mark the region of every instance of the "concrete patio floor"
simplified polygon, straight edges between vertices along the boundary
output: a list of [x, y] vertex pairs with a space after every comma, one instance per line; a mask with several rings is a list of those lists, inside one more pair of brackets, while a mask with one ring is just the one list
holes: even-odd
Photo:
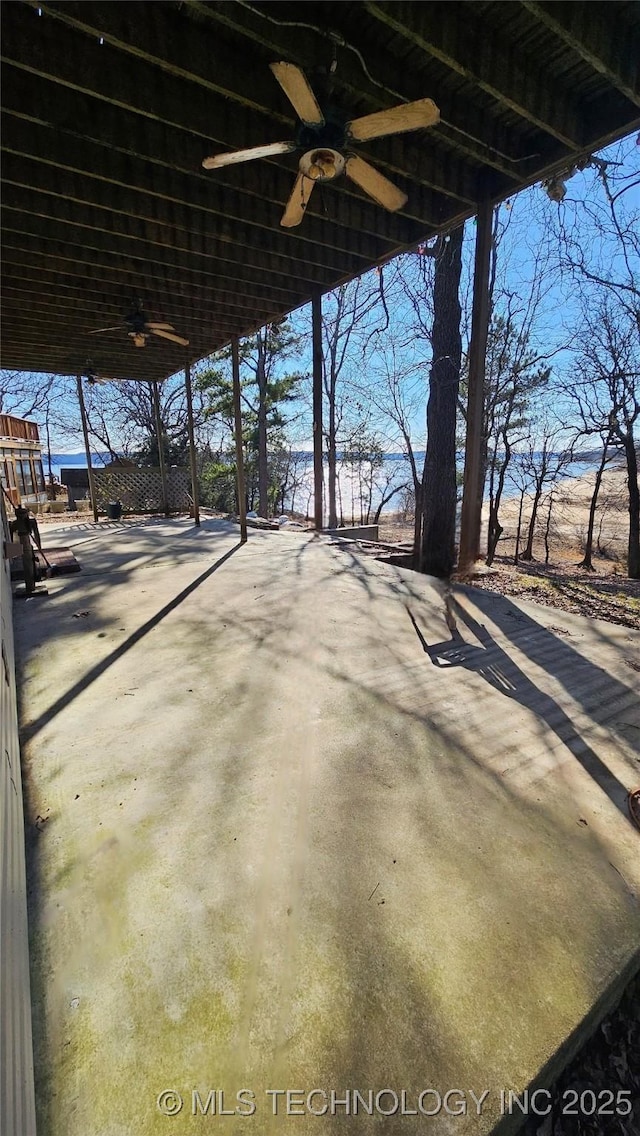
[[[83, 572], [47, 582], [48, 595], [15, 602], [27, 798], [33, 1007], [40, 1136], [138, 1136], [208, 1132], [335, 1131], [490, 1133], [501, 1119], [501, 1090], [521, 1092], [539, 1077], [547, 1084], [581, 1042], [589, 1015], [602, 1013], [640, 962], [640, 834], [627, 817], [625, 793], [640, 782], [639, 633], [470, 589], [456, 589], [457, 633], [448, 631], [439, 583], [368, 559], [305, 532], [252, 532], [244, 547], [231, 523], [178, 520], [46, 528], [44, 544], [73, 546]], [[212, 1089], [224, 1092], [208, 1102], [236, 1115], [198, 1115]]]

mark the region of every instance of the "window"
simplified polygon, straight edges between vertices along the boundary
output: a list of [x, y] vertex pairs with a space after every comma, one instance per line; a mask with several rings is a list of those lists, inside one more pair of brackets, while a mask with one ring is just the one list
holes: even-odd
[[37, 487], [37, 491], [41, 493], [45, 492], [45, 484], [42, 461], [39, 459], [34, 459], [33, 463], [35, 476], [34, 480]]
[[24, 495], [28, 496], [34, 494], [34, 488], [31, 467], [29, 460], [20, 460], [16, 464], [21, 491]]
[[23, 463], [17, 459], [13, 464], [14, 464], [18, 490], [21, 496], [26, 494], [25, 484], [22, 467]]

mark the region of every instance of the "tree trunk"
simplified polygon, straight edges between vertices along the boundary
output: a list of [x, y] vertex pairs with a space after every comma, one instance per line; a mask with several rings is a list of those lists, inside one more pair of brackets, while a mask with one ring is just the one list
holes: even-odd
[[419, 571], [421, 565], [422, 539], [422, 523], [423, 519], [422, 502], [422, 485], [417, 480], [414, 484], [415, 507], [414, 516], [414, 532], [413, 555], [412, 561], [414, 569]]
[[522, 520], [525, 491], [523, 490], [520, 495], [518, 518], [517, 527], [514, 560], [514, 564], [518, 565], [522, 524]]
[[263, 333], [259, 332], [257, 338], [258, 357], [257, 362], [257, 382], [259, 395], [258, 414], [258, 512], [260, 516], [266, 518], [268, 514], [268, 463], [267, 440], [267, 384], [265, 366], [265, 343], [263, 339]]
[[595, 571], [592, 561], [593, 540], [597, 503], [608, 452], [608, 440], [604, 446], [603, 452], [600, 464], [596, 474], [594, 489], [591, 499], [590, 505], [588, 527], [586, 536], [584, 557], [578, 566], [588, 571]]
[[[482, 509], [484, 501], [485, 488], [489, 466], [489, 438], [486, 432], [486, 422], [481, 440], [480, 449], [480, 474], [478, 488], [478, 516], [482, 518]], [[486, 392], [486, 380], [485, 383], [485, 402], [487, 397]], [[485, 418], [483, 414], [483, 423]]]
[[461, 312], [459, 297], [462, 258], [463, 226], [459, 226], [451, 235], [436, 263], [434, 282], [434, 317], [432, 341], [433, 358], [430, 375], [430, 391], [427, 409], [427, 443], [423, 480], [423, 518], [421, 571], [441, 577], [449, 576], [455, 564], [456, 509], [457, 494], [456, 475], [456, 419], [462, 350], [460, 324]]
[[629, 531], [628, 554], [628, 576], [632, 579], [640, 579], [640, 493], [638, 483], [638, 469], [634, 438], [632, 428], [629, 427], [625, 439], [625, 454], [627, 466], [627, 478], [629, 497]]
[[549, 565], [550, 553], [549, 542], [551, 525], [551, 521], [553, 501], [553, 491], [549, 498], [549, 503], [546, 521], [544, 538], [545, 552], [545, 565]]
[[327, 440], [328, 508], [328, 528], [337, 527], [337, 463], [336, 438], [335, 391], [335, 384], [331, 383], [330, 396], [328, 400], [329, 408], [329, 415]]
[[503, 531], [503, 527], [499, 520], [498, 508], [494, 502], [490, 506], [488, 527], [487, 550], [486, 565], [491, 566], [493, 562], [499, 541]]
[[526, 547], [521, 556], [521, 559], [530, 561], [533, 560], [533, 546], [538, 509], [542, 492], [542, 484], [537, 484], [532, 505], [532, 511], [530, 520]]
[[510, 463], [512, 451], [511, 447], [505, 436], [505, 455], [500, 467], [497, 486], [494, 494], [492, 487], [488, 531], [487, 557], [486, 562], [489, 567], [493, 562], [500, 538], [504, 530], [499, 520], [499, 513], [507, 469]]

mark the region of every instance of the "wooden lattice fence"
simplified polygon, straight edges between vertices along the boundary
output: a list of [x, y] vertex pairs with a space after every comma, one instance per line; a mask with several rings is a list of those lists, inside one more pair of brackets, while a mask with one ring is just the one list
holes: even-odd
[[[98, 509], [104, 511], [108, 502], [120, 501], [125, 512], [144, 513], [163, 512], [163, 506], [161, 477], [159, 468], [153, 467], [140, 468], [100, 469], [94, 470], [94, 476]], [[168, 506], [171, 511], [188, 511], [190, 504], [190, 480], [189, 473], [186, 469], [171, 467], [167, 472]]]

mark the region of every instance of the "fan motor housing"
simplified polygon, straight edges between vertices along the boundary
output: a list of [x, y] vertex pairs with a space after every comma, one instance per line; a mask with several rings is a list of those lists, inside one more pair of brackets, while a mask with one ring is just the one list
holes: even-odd
[[296, 135], [296, 144], [305, 151], [322, 148], [338, 150], [344, 149], [346, 142], [346, 122], [341, 118], [329, 112], [325, 112], [325, 123], [318, 125], [312, 125], [300, 123]]

